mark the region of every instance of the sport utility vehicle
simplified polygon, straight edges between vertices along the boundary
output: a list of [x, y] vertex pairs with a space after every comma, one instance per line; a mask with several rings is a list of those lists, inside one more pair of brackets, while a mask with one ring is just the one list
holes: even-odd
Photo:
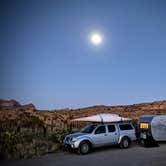
[[85, 154], [89, 153], [92, 148], [104, 146], [108, 145], [119, 144], [121, 148], [128, 148], [131, 142], [135, 140], [136, 140], [135, 131], [135, 129], [131, 123], [109, 123], [107, 124], [95, 124], [89, 125], [84, 128], [79, 132], [72, 134], [66, 136], [64, 140], [64, 146], [68, 148], [75, 149], [77, 149], [80, 154]]

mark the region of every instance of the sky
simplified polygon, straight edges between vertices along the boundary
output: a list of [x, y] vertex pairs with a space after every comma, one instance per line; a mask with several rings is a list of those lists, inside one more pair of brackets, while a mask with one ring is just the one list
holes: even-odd
[[[51, 109], [76, 108], [97, 105], [122, 105], [160, 100], [166, 100], [166, 0], [51, 0], [0, 0], [0, 99], [14, 99], [23, 104], [32, 103], [39, 109]], [[93, 45], [90, 40], [90, 35], [97, 32], [102, 35], [103, 41], [100, 45]]]

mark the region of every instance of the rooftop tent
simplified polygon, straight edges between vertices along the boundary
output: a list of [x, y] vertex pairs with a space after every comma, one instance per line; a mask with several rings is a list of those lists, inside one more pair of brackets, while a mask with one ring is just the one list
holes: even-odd
[[116, 114], [99, 114], [95, 115], [86, 117], [79, 118], [71, 120], [71, 121], [75, 121], [88, 122], [105, 122], [103, 123], [109, 122], [113, 122], [128, 121], [132, 119], [128, 118], [125, 118], [120, 116]]

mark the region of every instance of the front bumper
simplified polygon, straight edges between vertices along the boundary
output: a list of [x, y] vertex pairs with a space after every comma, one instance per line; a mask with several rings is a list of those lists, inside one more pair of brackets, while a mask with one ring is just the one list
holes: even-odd
[[64, 142], [63, 146], [66, 148], [75, 149], [77, 149], [79, 147], [80, 141], [74, 141], [76, 142], [69, 141], [71, 142]]
[[65, 142], [64, 147], [66, 149], [76, 149], [75, 145], [73, 144], [66, 144]]

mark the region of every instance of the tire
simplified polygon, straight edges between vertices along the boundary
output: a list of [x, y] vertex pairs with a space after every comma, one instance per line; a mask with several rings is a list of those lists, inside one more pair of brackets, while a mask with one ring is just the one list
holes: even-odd
[[88, 154], [91, 150], [91, 143], [88, 141], [82, 141], [79, 146], [78, 151], [78, 153], [83, 155]]
[[125, 137], [123, 137], [120, 143], [120, 148], [124, 148], [125, 149], [129, 147], [131, 142], [129, 138]]

